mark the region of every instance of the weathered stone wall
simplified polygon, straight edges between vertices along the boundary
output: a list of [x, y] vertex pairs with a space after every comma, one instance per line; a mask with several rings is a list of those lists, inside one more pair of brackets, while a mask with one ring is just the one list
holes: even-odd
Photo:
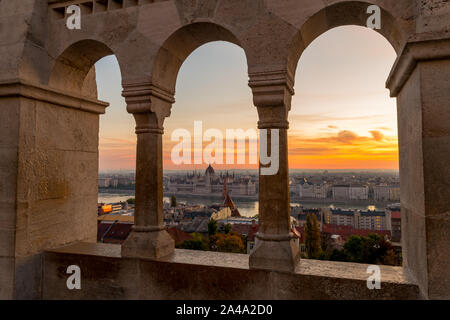
[[450, 29], [450, 3], [446, 0], [428, 0], [426, 1], [419, 1], [420, 5], [420, 16], [417, 20], [417, 33], [428, 32], [442, 32], [447, 33]]
[[29, 270], [21, 274], [27, 278], [34, 275], [28, 271], [35, 269], [26, 265], [30, 263], [35, 264], [37, 260], [28, 258], [46, 248], [52, 248], [78, 241], [96, 241], [98, 146], [99, 114], [106, 106], [95, 101], [65, 95], [45, 88], [18, 82], [0, 86], [1, 123], [0, 156], [0, 209], [0, 227], [1, 291], [1, 297], [11, 297], [13, 293], [8, 289], [14, 281], [32, 285], [33, 281], [23, 281], [14, 274], [21, 270]]
[[404, 263], [429, 297], [438, 299], [447, 298], [450, 285], [450, 272], [447, 266], [450, 256], [448, 231], [450, 226], [450, 198], [448, 194], [450, 187], [450, 169], [448, 160], [450, 153], [450, 77], [450, 59], [419, 63], [402, 90], [398, 98], [398, 120], [400, 155], [400, 175], [409, 178], [401, 180], [402, 224], [402, 231]]
[[[105, 244], [81, 244], [46, 252], [43, 259], [44, 275], [42, 299], [199, 299], [244, 299], [248, 300], [285, 299], [297, 300], [308, 299], [421, 299], [418, 287], [406, 279], [400, 267], [381, 266], [382, 281], [380, 290], [371, 290], [367, 288], [367, 265], [313, 260], [303, 260], [293, 273], [249, 269], [248, 255], [211, 252], [205, 252], [176, 249], [173, 256], [157, 261], [121, 257], [120, 246]], [[81, 290], [69, 290], [66, 284], [68, 276], [66, 272], [69, 265], [76, 265], [80, 267]]]
[[17, 218], [16, 255], [25, 256], [38, 252], [43, 248], [49, 248], [79, 240], [96, 241], [98, 150], [98, 134], [99, 126], [98, 115], [50, 104], [45, 102], [22, 99], [21, 108], [21, 117], [17, 201]]
[[13, 278], [9, 276], [13, 273], [14, 267], [15, 245], [16, 209], [17, 164], [18, 150], [19, 115], [20, 103], [18, 99], [10, 98], [0, 99], [1, 108], [0, 123], [0, 298], [12, 297]]

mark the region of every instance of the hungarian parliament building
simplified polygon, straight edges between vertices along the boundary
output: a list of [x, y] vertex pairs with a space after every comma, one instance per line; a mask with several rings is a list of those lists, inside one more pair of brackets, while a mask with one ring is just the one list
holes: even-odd
[[193, 195], [209, 195], [214, 194], [221, 195], [223, 192], [225, 183], [227, 185], [228, 191], [232, 196], [256, 196], [257, 194], [256, 183], [250, 175], [244, 176], [240, 175], [238, 176], [221, 173], [216, 175], [215, 171], [210, 164], [205, 171], [204, 175], [195, 172], [184, 175], [171, 176], [167, 182], [166, 189], [167, 193]]

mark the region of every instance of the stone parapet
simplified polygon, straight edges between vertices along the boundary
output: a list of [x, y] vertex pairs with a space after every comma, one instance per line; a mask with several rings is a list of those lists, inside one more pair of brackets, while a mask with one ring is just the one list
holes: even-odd
[[[381, 289], [367, 289], [367, 278], [371, 275], [366, 272], [368, 265], [362, 264], [309, 260], [302, 260], [293, 273], [249, 269], [248, 255], [184, 250], [176, 249], [174, 254], [158, 261], [121, 257], [120, 245], [79, 243], [75, 245], [45, 252], [43, 260], [44, 272], [42, 299], [205, 299], [293, 299], [297, 300], [302, 299], [420, 299], [418, 287], [413, 283], [407, 280], [401, 267], [381, 266]], [[81, 270], [81, 290], [68, 290], [66, 286], [67, 275], [66, 270], [69, 265], [78, 265]]]

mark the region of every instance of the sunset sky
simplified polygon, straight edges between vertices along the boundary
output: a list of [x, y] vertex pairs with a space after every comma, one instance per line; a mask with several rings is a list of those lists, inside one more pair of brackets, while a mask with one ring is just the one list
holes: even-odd
[[[384, 38], [372, 30], [360, 27], [348, 26], [332, 29], [314, 41], [302, 55], [298, 67], [295, 82], [296, 94], [293, 98], [290, 115], [289, 148], [289, 164], [291, 169], [398, 169], [397, 126], [395, 100], [390, 98], [384, 83], [395, 60], [395, 51]], [[258, 119], [248, 82], [246, 59], [242, 49], [233, 44], [222, 42], [213, 42], [200, 47], [190, 55], [181, 68], [177, 82], [176, 94], [171, 117], [166, 119], [164, 141], [164, 169], [192, 169], [206, 167], [190, 165], [178, 166], [173, 164], [170, 157], [172, 147], [178, 143], [170, 141], [173, 130], [183, 128], [193, 133], [194, 121], [203, 120], [203, 130], [217, 128], [225, 135], [226, 129], [255, 129]], [[96, 63], [99, 99], [110, 102], [110, 106], [101, 118], [100, 133], [100, 171], [135, 169], [135, 147], [134, 118], [126, 112], [125, 102], [121, 96], [122, 90], [120, 72], [116, 59], [112, 55]], [[237, 165], [229, 166], [212, 164], [217, 169], [258, 168], [254, 165]]]

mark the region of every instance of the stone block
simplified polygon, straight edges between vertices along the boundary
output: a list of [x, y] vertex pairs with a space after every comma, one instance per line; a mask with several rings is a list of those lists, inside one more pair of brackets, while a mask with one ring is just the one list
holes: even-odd
[[175, 244], [173, 239], [165, 230], [150, 232], [137, 232], [133, 230], [125, 241], [122, 246], [122, 255], [125, 257], [134, 257], [154, 259], [158, 259], [169, 255], [173, 253]]
[[300, 260], [300, 254], [299, 247], [295, 244], [293, 240], [289, 241], [267, 241], [258, 239], [252, 253], [251, 253], [249, 262], [250, 268], [255, 269], [271, 270], [293, 272], [296, 268]]

